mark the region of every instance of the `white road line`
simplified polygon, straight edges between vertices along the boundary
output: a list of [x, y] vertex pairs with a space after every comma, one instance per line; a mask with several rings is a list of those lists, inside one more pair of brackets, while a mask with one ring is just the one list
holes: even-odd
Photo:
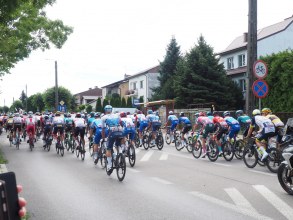
[[262, 220], [272, 220], [272, 219], [266, 216], [259, 214], [260, 213], [251, 212], [251, 210], [249, 210], [239, 207], [235, 205], [210, 196], [203, 194], [199, 192], [189, 192], [196, 197], [207, 201], [223, 207], [244, 215], [255, 219]]
[[248, 170], [251, 172], [257, 173], [270, 176], [276, 177], [276, 175], [271, 173], [261, 172], [263, 171], [252, 170]]
[[160, 178], [156, 177], [151, 177], [151, 179], [160, 183], [167, 185], [174, 184], [170, 182]]
[[137, 154], [142, 151], [140, 149], [136, 148], [135, 151], [136, 155]]
[[277, 196], [263, 185], [254, 185], [253, 187], [269, 202], [282, 214], [288, 219], [291, 220], [293, 219], [293, 210], [288, 204], [283, 201]]
[[148, 151], [141, 159], [140, 161], [148, 161], [154, 152], [155, 151]]
[[138, 170], [133, 168], [128, 168], [126, 169], [132, 172], [135, 173], [142, 172]]
[[225, 164], [216, 162], [212, 162], [212, 164], [223, 166], [228, 167], [232, 166], [229, 164]]
[[235, 204], [237, 206], [241, 208], [249, 210], [253, 212], [257, 213], [257, 212], [252, 206], [249, 202], [237, 189], [233, 188], [227, 188], [223, 190], [227, 191], [225, 192], [228, 194]]
[[159, 160], [167, 160], [168, 158], [168, 154], [166, 153], [162, 153], [162, 154]]

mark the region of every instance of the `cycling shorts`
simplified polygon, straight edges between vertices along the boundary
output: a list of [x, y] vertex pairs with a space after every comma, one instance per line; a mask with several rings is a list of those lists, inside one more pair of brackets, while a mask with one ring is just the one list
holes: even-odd
[[33, 137], [35, 134], [35, 125], [27, 125], [26, 129], [27, 133], [27, 134], [32, 133]]
[[54, 135], [56, 135], [59, 129], [59, 131], [61, 136], [64, 132], [64, 127], [54, 127], [53, 132]]
[[85, 133], [85, 127], [76, 127], [74, 132], [74, 136], [77, 137], [78, 137], [79, 134], [80, 136], [83, 140]]
[[102, 139], [102, 128], [97, 128], [95, 134], [94, 140], [94, 144], [100, 144], [100, 140]]
[[159, 122], [152, 122], [152, 131], [154, 132], [158, 130], [159, 130], [160, 126], [161, 128], [161, 123]]
[[185, 124], [185, 125], [182, 130], [182, 133], [185, 134], [191, 130], [192, 129], [192, 125], [190, 124]]
[[126, 137], [129, 133], [129, 139], [132, 140], [134, 139], [135, 135], [135, 128], [131, 128], [129, 129], [124, 129], [123, 132], [123, 136]]
[[261, 142], [267, 142], [269, 138], [275, 136], [275, 132], [271, 132], [265, 133], [264, 129], [260, 132], [262, 133], [257, 134], [256, 137], [256, 141]]
[[214, 131], [214, 124], [213, 123], [210, 123], [206, 124], [203, 131], [203, 135], [202, 135], [204, 139], [206, 139], [209, 133], [213, 133]]
[[230, 128], [229, 134], [228, 135], [231, 140], [233, 138], [236, 137], [240, 130], [240, 125], [238, 124], [234, 124], [236, 125], [232, 125]]
[[142, 132], [147, 126], [148, 128], [148, 122], [144, 121], [140, 123], [139, 131]]
[[178, 120], [174, 120], [173, 122], [172, 120], [171, 128], [170, 126], [171, 131], [175, 131], [173, 130], [177, 127], [178, 123]]
[[123, 132], [121, 131], [112, 131], [114, 132], [110, 132], [108, 139], [108, 140], [107, 150], [111, 150], [113, 149], [114, 141], [116, 146], [120, 146], [121, 144], [121, 140], [123, 137]]
[[17, 128], [20, 133], [22, 129], [22, 124], [14, 124], [13, 130], [16, 132]]

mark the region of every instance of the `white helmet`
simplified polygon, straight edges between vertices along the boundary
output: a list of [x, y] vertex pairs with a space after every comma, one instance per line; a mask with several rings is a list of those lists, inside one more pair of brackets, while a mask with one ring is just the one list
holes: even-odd
[[256, 110], [253, 110], [252, 114], [253, 116], [258, 115], [262, 114], [261, 113], [259, 109], [254, 109]]
[[173, 111], [169, 111], [169, 115], [173, 115], [174, 114]]

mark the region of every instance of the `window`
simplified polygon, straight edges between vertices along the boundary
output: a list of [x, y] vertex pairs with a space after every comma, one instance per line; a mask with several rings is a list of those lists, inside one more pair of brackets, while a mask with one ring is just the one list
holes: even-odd
[[245, 54], [242, 54], [238, 56], [238, 61], [239, 67], [242, 67], [246, 65], [245, 62]]
[[143, 81], [144, 80], [140, 81], [140, 89], [143, 89]]
[[241, 88], [242, 92], [245, 91], [246, 91], [246, 80], [245, 79], [241, 79], [240, 81], [239, 79], [239, 87]]
[[228, 70], [233, 69], [234, 69], [234, 66], [233, 57], [231, 57], [227, 59], [227, 68]]
[[136, 90], [137, 89], [136, 84], [136, 82], [133, 82], [133, 90]]

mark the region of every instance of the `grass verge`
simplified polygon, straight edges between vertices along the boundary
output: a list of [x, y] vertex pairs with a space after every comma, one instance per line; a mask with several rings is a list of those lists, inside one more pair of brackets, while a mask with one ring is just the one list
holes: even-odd
[[3, 152], [2, 151], [0, 147], [0, 164], [4, 164], [8, 163], [8, 161], [4, 156]]

